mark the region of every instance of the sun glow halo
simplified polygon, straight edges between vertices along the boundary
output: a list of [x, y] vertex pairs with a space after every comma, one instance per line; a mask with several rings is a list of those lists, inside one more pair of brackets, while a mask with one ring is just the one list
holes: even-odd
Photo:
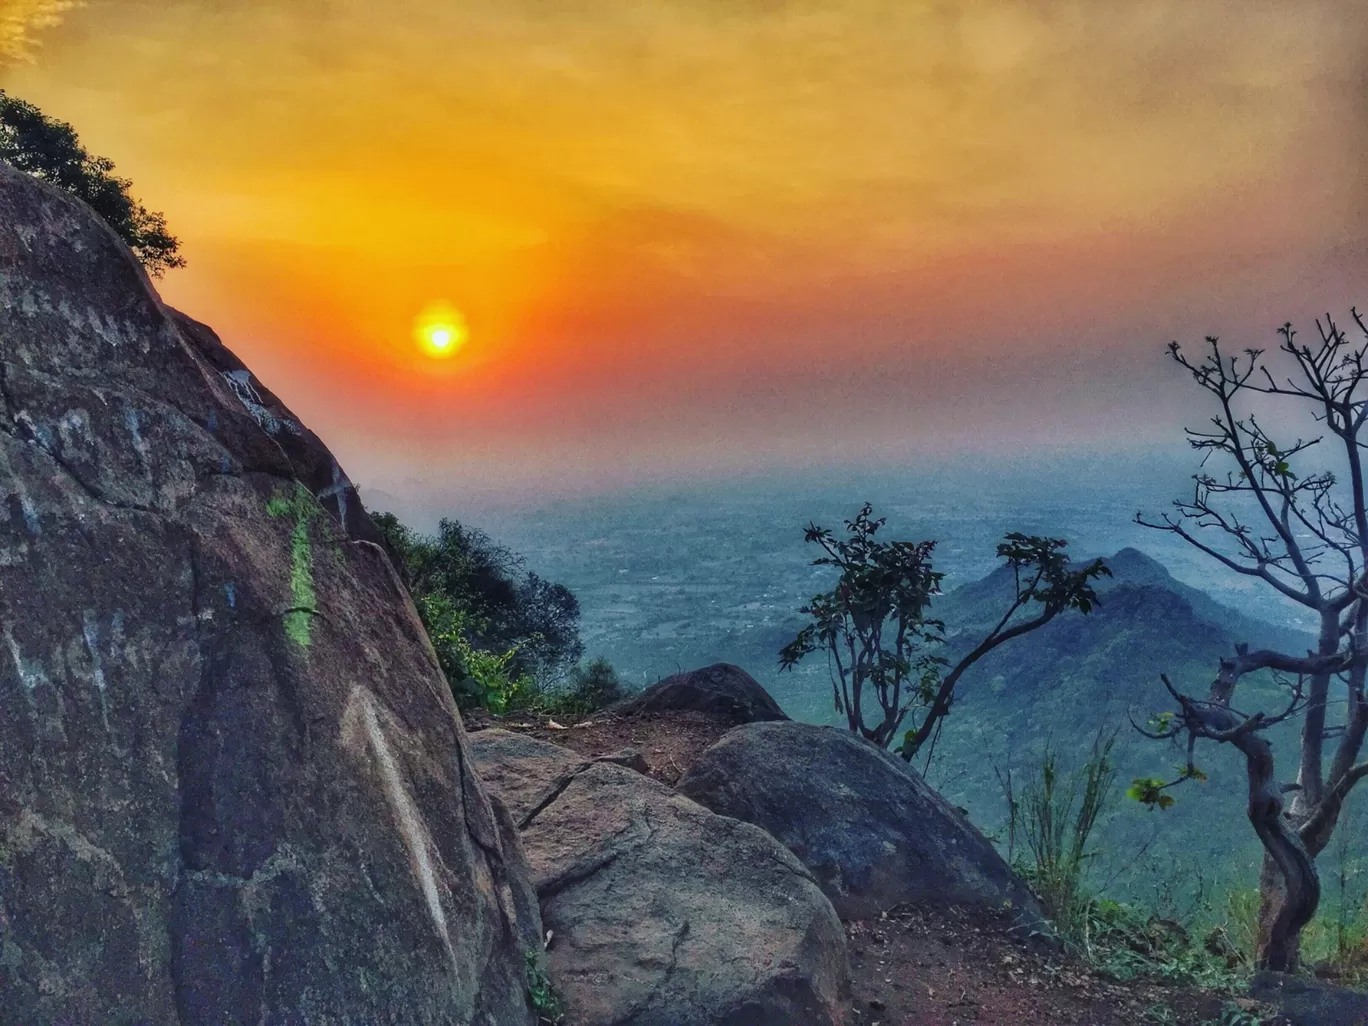
[[435, 358], [444, 358], [452, 356], [463, 346], [468, 336], [467, 326], [459, 311], [445, 303], [435, 303], [426, 308], [417, 318], [415, 324], [415, 337], [421, 349], [428, 355]]

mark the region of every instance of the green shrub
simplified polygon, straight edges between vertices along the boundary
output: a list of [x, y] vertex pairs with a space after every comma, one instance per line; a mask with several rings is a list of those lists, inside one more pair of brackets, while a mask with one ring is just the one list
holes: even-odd
[[561, 682], [582, 656], [578, 601], [566, 587], [546, 581], [525, 569], [523, 558], [500, 546], [478, 530], [444, 518], [435, 535], [423, 535], [405, 526], [391, 513], [371, 513], [371, 518], [378, 528], [431, 634], [434, 627], [425, 613], [424, 600], [432, 597], [463, 617], [461, 633], [474, 649], [496, 653], [513, 653], [505, 668], [513, 679], [533, 678], [542, 689]]
[[564, 1020], [564, 1012], [559, 998], [543, 965], [543, 959], [538, 952], [530, 950], [525, 953], [525, 964], [528, 1004], [537, 1015], [539, 1026], [559, 1026]]
[[516, 647], [497, 654], [474, 647], [467, 636], [468, 619], [445, 595], [429, 594], [418, 597], [416, 605], [459, 709], [481, 708], [493, 714], [503, 714], [520, 694], [533, 690], [534, 686], [529, 676], [514, 676], [511, 667], [517, 653]]
[[[522, 558], [497, 545], [481, 532], [444, 518], [435, 536], [414, 532], [389, 513], [375, 513], [371, 516], [410, 592], [460, 710], [482, 709], [498, 715], [513, 710], [537, 711], [560, 692], [559, 684], [579, 671], [575, 664], [581, 653], [578, 600], [564, 586], [550, 583], [524, 569]], [[572, 678], [569, 696], [581, 697]]]
[[590, 713], [622, 700], [625, 696], [625, 690], [617, 674], [609, 662], [604, 657], [597, 657], [586, 665], [582, 664], [572, 670], [568, 686], [564, 693], [564, 704], [582, 714]]
[[546, 687], [531, 685], [518, 691], [510, 708], [565, 718], [581, 718], [612, 704], [625, 697], [625, 691], [614, 669], [605, 658], [599, 657], [586, 664], [573, 667], [565, 683]]

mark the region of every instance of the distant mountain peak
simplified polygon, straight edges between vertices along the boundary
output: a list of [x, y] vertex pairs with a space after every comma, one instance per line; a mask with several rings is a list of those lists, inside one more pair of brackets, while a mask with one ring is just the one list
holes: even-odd
[[1135, 563], [1164, 569], [1163, 564], [1151, 556], [1134, 547], [1128, 546], [1121, 549], [1111, 557], [1110, 561], [1121, 563]]
[[[1104, 560], [1113, 576], [1097, 580], [1094, 585], [1100, 599], [1099, 610], [1108, 621], [1116, 611], [1136, 609], [1141, 601], [1156, 610], [1165, 610], [1195, 623], [1217, 628], [1228, 635], [1230, 643], [1249, 642], [1298, 652], [1314, 642], [1293, 624], [1263, 622], [1214, 599], [1207, 592], [1177, 580], [1163, 563], [1137, 548], [1127, 546]], [[1010, 600], [1015, 576], [1009, 567], [1000, 566], [984, 578], [964, 584], [937, 598], [933, 606], [937, 616], [972, 630], [981, 625], [995, 621]], [[1157, 595], [1160, 591], [1168, 593], [1170, 600]], [[1182, 609], [1172, 604], [1177, 599]], [[1073, 565], [1083, 566], [1083, 559]]]
[[1166, 583], [1174, 580], [1166, 566], [1153, 557], [1134, 547], [1125, 547], [1104, 560], [1116, 578], [1141, 579], [1149, 581], [1162, 581]]

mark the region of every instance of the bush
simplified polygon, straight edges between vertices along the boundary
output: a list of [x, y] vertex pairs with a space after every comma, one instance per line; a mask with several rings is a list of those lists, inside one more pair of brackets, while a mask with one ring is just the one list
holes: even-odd
[[598, 657], [585, 666], [577, 666], [571, 675], [569, 695], [586, 706], [586, 711], [594, 711], [622, 700], [625, 696], [625, 689], [611, 664], [604, 657]]
[[554, 715], [581, 717], [613, 704], [625, 697], [625, 690], [612, 665], [604, 657], [597, 657], [586, 665], [576, 666], [570, 673], [566, 687], [543, 691], [541, 697], [542, 701], [538, 710]]
[[450, 610], [461, 615], [461, 633], [473, 649], [509, 655], [506, 669], [513, 680], [531, 679], [543, 690], [560, 682], [578, 661], [584, 649], [579, 637], [579, 606], [573, 594], [562, 585], [550, 583], [525, 569], [525, 561], [477, 530], [444, 518], [434, 536], [420, 534], [403, 525], [392, 513], [371, 514], [431, 633], [436, 625], [428, 621], [422, 601], [424, 597], [438, 596]]
[[573, 669], [582, 652], [578, 602], [568, 589], [524, 570], [524, 559], [497, 545], [480, 531], [443, 518], [435, 536], [417, 534], [388, 512], [371, 516], [410, 592], [460, 709], [481, 708], [498, 715], [513, 709], [536, 710]]
[[517, 677], [509, 668], [517, 653], [516, 648], [497, 653], [475, 648], [466, 636], [466, 617], [442, 594], [429, 594], [418, 597], [416, 605], [459, 709], [481, 708], [494, 714], [504, 713], [516, 697], [535, 689], [532, 681], [527, 676]]

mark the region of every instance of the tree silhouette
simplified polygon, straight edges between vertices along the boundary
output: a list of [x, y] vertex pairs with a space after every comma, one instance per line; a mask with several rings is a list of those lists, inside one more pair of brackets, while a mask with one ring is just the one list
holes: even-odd
[[177, 239], [168, 232], [163, 215], [146, 209], [130, 195], [131, 182], [114, 174], [114, 163], [106, 158], [92, 156], [84, 149], [72, 125], [47, 117], [37, 107], [0, 91], [0, 160], [23, 172], [56, 185], [87, 203], [125, 242], [153, 277], [161, 277], [168, 269], [184, 266]]
[[[871, 505], [865, 504], [853, 520], [845, 522], [848, 538], [841, 539], [812, 523], [805, 531], [805, 542], [815, 543], [825, 552], [812, 565], [835, 567], [840, 573], [834, 590], [815, 596], [799, 611], [811, 620], [779, 654], [780, 669], [790, 669], [810, 653], [822, 651], [830, 658], [835, 709], [846, 716], [849, 729], [880, 746], [888, 747], [911, 714], [914, 722], [896, 751], [909, 761], [935, 738], [953, 702], [956, 687], [964, 672], [996, 647], [1041, 627], [1068, 609], [1087, 613], [1098, 603], [1091, 582], [1110, 573], [1100, 558], [1080, 567], [1071, 566], [1064, 552], [1066, 541], [1009, 533], [996, 551], [1014, 573], [1014, 597], [989, 633], [953, 666], [940, 654], [945, 624], [926, 615], [932, 599], [939, 591], [943, 575], [931, 566], [935, 542], [883, 542], [875, 536], [886, 520], [873, 518]], [[866, 720], [865, 710], [878, 704], [874, 722]]]

